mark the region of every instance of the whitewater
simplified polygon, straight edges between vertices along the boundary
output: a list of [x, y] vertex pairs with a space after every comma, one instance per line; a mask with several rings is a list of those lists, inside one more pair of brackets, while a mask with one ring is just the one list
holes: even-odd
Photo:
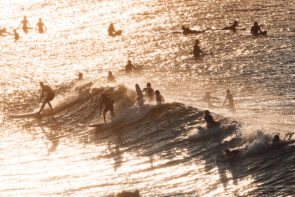
[[[0, 36], [0, 124], [0, 196], [114, 196], [123, 191], [138, 191], [143, 196], [295, 196], [295, 135], [278, 147], [271, 145], [274, 134], [283, 140], [286, 134], [295, 130], [295, 5], [292, 0], [276, 1], [253, 0], [201, 1], [170, 0], [166, 1], [120, 0], [72, 0], [16, 0], [10, 1], [0, 0], [0, 28], [4, 27], [11, 33], [26, 15], [33, 28], [40, 17], [48, 29], [43, 35], [31, 29], [27, 35], [19, 28], [20, 39], [14, 43], [14, 37], [9, 34]], [[143, 89], [149, 81], [163, 96], [166, 102], [160, 105], [153, 101], [147, 102], [141, 109], [137, 104], [136, 83]], [[46, 106], [40, 117], [16, 117], [15, 115], [35, 112], [40, 109], [40, 81], [53, 88], [56, 96], [52, 102], [53, 112]], [[88, 127], [89, 125], [103, 122], [100, 112], [100, 99], [104, 92], [115, 101], [115, 119], [107, 115], [108, 126]], [[208, 91], [214, 98], [210, 111], [215, 119], [221, 123], [220, 127], [207, 129], [203, 112], [208, 109], [207, 103], [202, 100]], [[222, 104], [229, 88], [235, 100], [236, 113], [232, 113]], [[256, 20], [268, 32], [268, 36], [252, 37], [250, 29]], [[200, 48], [208, 54], [197, 60], [193, 56], [193, 47], [196, 39], [200, 40]], [[107, 29], [110, 23], [123, 31], [122, 36], [108, 37]], [[236, 19], [242, 29], [235, 32], [217, 30], [232, 24]], [[183, 36], [181, 29], [182, 25], [198, 31], [209, 29], [203, 33]], [[234, 158], [224, 159], [224, 149], [241, 150], [241, 154]], [[124, 67], [130, 59], [137, 70], [126, 75]], [[108, 71], [112, 71], [117, 81], [108, 83], [107, 76]], [[78, 80], [78, 72], [83, 73], [83, 80]]]

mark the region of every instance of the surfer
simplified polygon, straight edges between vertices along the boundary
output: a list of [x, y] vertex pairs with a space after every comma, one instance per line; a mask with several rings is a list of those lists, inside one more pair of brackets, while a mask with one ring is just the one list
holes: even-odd
[[18, 41], [20, 37], [16, 30], [16, 29], [13, 30], [14, 34], [14, 39], [16, 43]]
[[207, 124], [207, 128], [211, 128], [220, 126], [220, 123], [214, 120], [212, 116], [209, 111], [210, 110], [206, 110], [205, 113], [205, 114], [204, 118]]
[[115, 82], [116, 80], [114, 76], [111, 71], [108, 71], [108, 75], [107, 80], [110, 82]]
[[105, 105], [103, 112], [104, 123], [106, 124], [106, 114], [109, 110], [113, 119], [114, 115], [115, 117], [114, 112], [114, 101], [105, 94], [103, 94], [101, 95], [100, 110], [100, 114], [101, 116], [102, 106]]
[[131, 73], [132, 70], [136, 68], [134, 66], [131, 61], [132, 60], [128, 60], [127, 65], [125, 67], [125, 72], [127, 73]]
[[195, 34], [202, 33], [202, 31], [192, 30], [191, 29], [184, 26], [182, 26], [183, 34], [186, 35], [191, 34]]
[[236, 29], [238, 26], [238, 21], [234, 21], [234, 23], [230, 26], [225, 27], [221, 30], [231, 30], [235, 32], [237, 29]]
[[139, 107], [142, 107], [144, 103], [143, 96], [142, 92], [139, 85], [137, 83], [135, 86], [137, 94], [137, 100]]
[[43, 85], [45, 84], [42, 82], [40, 82], [40, 86], [42, 90], [41, 97], [40, 99], [41, 101], [46, 94], [46, 98], [45, 98], [41, 107], [38, 113], [39, 115], [45, 106], [47, 102], [48, 104], [51, 109], [51, 111], [53, 110], [52, 105], [51, 107], [50, 101], [52, 101], [55, 95], [53, 90], [52, 89], [52, 88], [47, 85]]
[[212, 98], [209, 92], [206, 92], [205, 96], [203, 97], [203, 101], [206, 102], [207, 102], [208, 106], [208, 108], [212, 107], [212, 103], [211, 100]]
[[147, 87], [143, 89], [143, 92], [146, 94], [144, 95], [150, 99], [148, 100], [153, 100], [153, 99], [155, 95], [154, 90], [151, 86], [151, 83], [148, 82], [147, 85]]
[[276, 146], [281, 144], [281, 141], [279, 135], [275, 135], [273, 138], [272, 143], [272, 145]]
[[22, 25], [23, 32], [27, 34], [28, 33], [28, 29], [32, 29], [31, 28], [26, 16], [25, 15], [22, 21], [21, 21], [19, 26]]
[[235, 112], [235, 107], [232, 94], [231, 94], [229, 89], [228, 88], [226, 92], [227, 94], [225, 100], [223, 104], [223, 107], [227, 101], [227, 99], [229, 104], [227, 105], [229, 109], [231, 112]]
[[38, 27], [38, 32], [41, 34], [45, 32], [47, 29], [44, 23], [43, 23], [41, 18], [39, 18], [39, 20], [37, 24], [36, 23], [35, 31]]
[[123, 30], [120, 30], [116, 31], [114, 27], [113, 23], [111, 23], [108, 28], [108, 35], [114, 37], [114, 36], [118, 36], [121, 35], [122, 31]]
[[260, 26], [259, 27], [258, 22], [254, 22], [254, 27], [253, 25], [251, 29], [251, 33], [253, 36], [266, 35], [267, 33], [267, 31], [261, 31]]
[[198, 59], [201, 55], [205, 55], [204, 54], [201, 50], [199, 46], [199, 42], [200, 43], [198, 39], [196, 39], [193, 52], [195, 58]]
[[161, 95], [159, 90], [156, 90], [155, 92], [156, 100], [157, 104], [161, 104], [161, 103], [165, 102], [164, 97]]
[[83, 80], [83, 73], [79, 72], [78, 75], [78, 79], [79, 81]]

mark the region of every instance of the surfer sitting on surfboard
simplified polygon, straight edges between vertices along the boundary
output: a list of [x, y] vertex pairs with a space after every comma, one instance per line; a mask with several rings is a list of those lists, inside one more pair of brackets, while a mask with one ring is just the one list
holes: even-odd
[[50, 101], [52, 101], [55, 95], [52, 89], [48, 85], [44, 85], [44, 83], [42, 82], [40, 82], [40, 86], [42, 90], [41, 97], [40, 99], [41, 101], [46, 94], [46, 98], [45, 98], [39, 111], [38, 113], [39, 115], [45, 106], [47, 102], [48, 104], [51, 109], [51, 111], [53, 110], [52, 105], [51, 107]]
[[212, 116], [209, 111], [210, 110], [206, 110], [205, 113], [205, 114], [204, 118], [207, 124], [207, 128], [211, 128], [220, 126], [220, 123], [214, 120]]
[[105, 116], [108, 111], [110, 111], [112, 117], [116, 116], [114, 114], [114, 109], [113, 104], [114, 106], [114, 101], [105, 94], [102, 94], [101, 96], [100, 109], [100, 113], [101, 115], [102, 107], [104, 104], [105, 106], [103, 112], [104, 123], [106, 124], [106, 116]]
[[206, 54], [205, 53], [201, 51], [200, 47], [199, 46], [199, 42], [200, 44], [199, 40], [196, 39], [193, 52], [194, 53], [194, 57], [197, 59], [202, 55]]
[[267, 31], [261, 31], [260, 26], [259, 27], [258, 22], [254, 22], [254, 26], [252, 26], [251, 30], [251, 34], [255, 36], [264, 35], [268, 34], [267, 33]]

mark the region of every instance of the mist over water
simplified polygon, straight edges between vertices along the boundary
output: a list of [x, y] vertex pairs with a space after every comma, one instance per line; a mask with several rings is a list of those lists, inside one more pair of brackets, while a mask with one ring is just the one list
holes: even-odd
[[[33, 28], [41, 17], [48, 30], [43, 35], [32, 30], [26, 35], [19, 28], [20, 39], [15, 43], [12, 35], [1, 36], [0, 81], [0, 196], [102, 196], [115, 195], [123, 190], [132, 191], [139, 189], [141, 196], [293, 196], [295, 191], [294, 150], [294, 138], [279, 150], [269, 146], [274, 135], [279, 134], [281, 138], [295, 128], [295, 62], [294, 58], [295, 46], [295, 5], [293, 1], [186, 1], [182, 0], [154, 1], [60, 1], [0, 1], [0, 28], [6, 27], [9, 32], [18, 26], [25, 14]], [[57, 94], [52, 103], [55, 115], [38, 118], [9, 118], [10, 115], [27, 113], [37, 111], [40, 106], [40, 80], [51, 86]], [[105, 129], [84, 127], [93, 123], [102, 122], [99, 112], [99, 99], [102, 92], [108, 92], [115, 101], [116, 117], [111, 126]], [[142, 111], [136, 105], [136, 94], [134, 85], [138, 83], [143, 88], [150, 81], [154, 89], [160, 90], [167, 103], [159, 106], [149, 102]], [[208, 90], [216, 98], [212, 112], [215, 119], [222, 123], [221, 128], [206, 130], [202, 111], [207, 109], [207, 104], [201, 100]], [[236, 19], [247, 30], [229, 31], [207, 31], [201, 34], [184, 36], [181, 32], [181, 24], [196, 30], [219, 29], [232, 24]], [[222, 106], [226, 93], [226, 89], [231, 89], [238, 113], [232, 114]], [[243, 150], [242, 156], [232, 162], [221, 159], [224, 148]], [[269, 31], [267, 36], [255, 38], [249, 34], [254, 21], [258, 22], [263, 30]], [[193, 54], [195, 39], [199, 39], [201, 49], [209, 54], [195, 61]], [[110, 23], [114, 23], [115, 28], [123, 30], [122, 36], [108, 37], [107, 30]], [[129, 58], [139, 70], [126, 76], [123, 68]], [[107, 71], [112, 71], [117, 80], [112, 83], [107, 82]], [[85, 75], [82, 81], [77, 81], [79, 71]]]

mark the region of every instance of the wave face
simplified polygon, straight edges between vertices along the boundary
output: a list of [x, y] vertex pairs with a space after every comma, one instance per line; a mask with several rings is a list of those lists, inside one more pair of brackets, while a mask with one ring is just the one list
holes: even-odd
[[[124, 0], [120, 1], [50, 0], [42, 1], [36, 0], [26, 1], [1, 1], [0, 12], [4, 17], [0, 25], [10, 32], [16, 27], [25, 14], [33, 28], [41, 16], [48, 29], [44, 35], [31, 30], [26, 34], [18, 29], [20, 39], [15, 43], [12, 35], [1, 35], [0, 83], [0, 196], [113, 196], [123, 191], [134, 191], [138, 189], [142, 196], [294, 196], [295, 175], [294, 168], [294, 136], [289, 140], [287, 134], [294, 131], [295, 76], [294, 63], [294, 15], [295, 5], [293, 0], [277, 1], [248, 0], [238, 1], [167, 0], [163, 1]], [[161, 105], [146, 101], [141, 109], [137, 104], [135, 84], [145, 87], [147, 82], [151, 82], [153, 88], [160, 91], [167, 102]], [[57, 95], [52, 102], [53, 113], [46, 106], [40, 117], [32, 114], [40, 109], [40, 80], [51, 86]], [[102, 92], [108, 94], [115, 102], [115, 119], [107, 118], [108, 124], [104, 127], [99, 105]], [[207, 129], [203, 112], [209, 108], [201, 98], [209, 91], [214, 98], [213, 105], [209, 109], [215, 119], [221, 123], [220, 127]], [[232, 114], [223, 105], [226, 89], [231, 89], [237, 112]], [[258, 21], [262, 29], [268, 31], [268, 36], [253, 38], [249, 31], [254, 21]], [[209, 54], [196, 61], [192, 55], [195, 39], [200, 40], [200, 49]], [[212, 29], [204, 33], [193, 35], [183, 35], [180, 30], [182, 24], [195, 30]], [[106, 31], [110, 23], [114, 23], [115, 28], [123, 30], [121, 36], [109, 37]], [[235, 32], [216, 30], [232, 24], [237, 19], [242, 30]], [[127, 75], [123, 70], [129, 58], [137, 70]], [[225, 149], [240, 151], [238, 155], [224, 157]], [[274, 135], [280, 135], [282, 143], [276, 146], [272, 145]], [[112, 71], [117, 81], [107, 82], [107, 71]], [[77, 81], [79, 71], [84, 74], [83, 80]], [[100, 124], [96, 127], [88, 127], [93, 124]]]

